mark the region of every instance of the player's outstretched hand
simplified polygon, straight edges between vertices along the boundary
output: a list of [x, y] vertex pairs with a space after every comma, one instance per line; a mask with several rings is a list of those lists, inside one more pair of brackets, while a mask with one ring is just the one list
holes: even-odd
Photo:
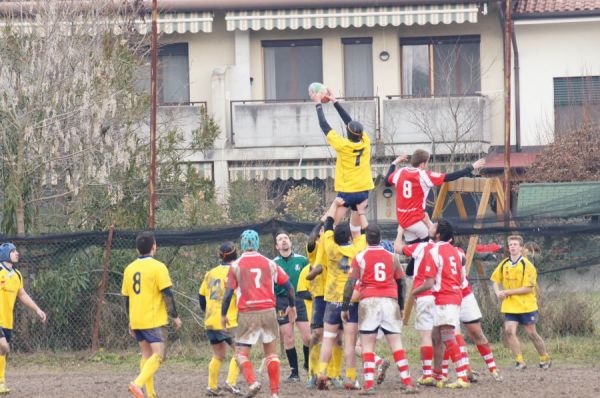
[[339, 197], [336, 197], [334, 201], [335, 205], [338, 207], [339, 207], [343, 206], [345, 202], [343, 198]]
[[135, 338], [135, 334], [129, 325], [128, 330], [128, 332], [131, 337]]
[[289, 323], [293, 323], [295, 322], [297, 318], [297, 314], [296, 309], [295, 307], [290, 307], [288, 306], [286, 310], [285, 315], [288, 317]]
[[342, 311], [341, 314], [341, 318], [344, 323], [347, 323], [349, 320], [349, 311]]
[[327, 92], [327, 94], [323, 96], [333, 103], [336, 103], [337, 101], [337, 99], [330, 89], [328, 87]]
[[229, 321], [227, 317], [226, 316], [221, 318], [221, 326], [223, 330], [227, 330], [229, 325]]
[[175, 325], [175, 329], [178, 330], [182, 327], [182, 320], [178, 317], [174, 318], [173, 317], [173, 321]]
[[400, 155], [392, 162], [395, 166], [396, 165], [400, 163], [406, 162], [408, 159], [407, 155], [406, 155], [402, 154], [404, 155]]
[[483, 158], [476, 161], [472, 164], [473, 168], [476, 170], [480, 169], [484, 167], [486, 163], [486, 160]]
[[44, 311], [43, 311], [40, 309], [39, 308], [36, 312], [38, 316], [44, 324], [47, 320], [47, 316]]

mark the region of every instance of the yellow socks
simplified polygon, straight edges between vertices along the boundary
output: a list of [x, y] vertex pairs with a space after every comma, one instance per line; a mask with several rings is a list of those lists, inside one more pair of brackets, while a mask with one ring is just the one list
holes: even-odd
[[523, 355], [517, 355], [516, 358], [516, 362], [521, 363], [525, 363]]
[[211, 389], [216, 390], [218, 386], [218, 378], [219, 372], [222, 362], [222, 361], [218, 359], [213, 356], [210, 361], [208, 367], [208, 387]]
[[229, 366], [227, 378], [226, 383], [234, 387], [237, 383], [237, 379], [239, 375], [239, 369], [235, 356], [231, 359]]
[[0, 382], [5, 382], [6, 361], [6, 355], [2, 355], [1, 357], [0, 355]]
[[159, 368], [162, 361], [162, 359], [158, 354], [154, 354], [149, 358], [147, 359], [138, 377], [134, 380], [134, 384], [141, 388], [146, 384], [149, 379], [153, 377], [153, 376]]
[[[145, 386], [148, 397], [152, 398], [156, 396], [156, 393], [154, 388], [153, 377], [150, 377], [146, 382]], [[144, 366], [148, 359], [141, 357], [140, 362], [140, 372], [142, 371]]]
[[331, 375], [327, 375], [331, 378], [337, 378], [341, 377], [341, 373], [343, 357], [343, 348], [337, 345], [335, 345], [332, 352], [331, 369]]
[[346, 368], [346, 378], [352, 381], [355, 381], [357, 377], [356, 370], [356, 368]]
[[539, 356], [540, 360], [540, 362], [548, 362], [550, 360], [550, 356], [547, 354], [543, 355], [541, 355]]
[[320, 349], [321, 344], [315, 344], [310, 348], [309, 359], [309, 374], [312, 375], [318, 374], [319, 361]]

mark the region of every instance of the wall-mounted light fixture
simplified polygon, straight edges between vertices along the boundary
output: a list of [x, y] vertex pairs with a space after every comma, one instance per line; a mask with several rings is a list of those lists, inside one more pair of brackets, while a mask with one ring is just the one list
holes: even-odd
[[384, 50], [379, 53], [379, 57], [381, 61], [388, 61], [390, 59], [390, 55], [389, 52]]

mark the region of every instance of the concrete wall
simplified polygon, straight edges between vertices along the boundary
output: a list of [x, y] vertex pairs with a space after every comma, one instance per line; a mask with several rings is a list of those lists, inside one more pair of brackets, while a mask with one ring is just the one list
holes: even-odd
[[520, 21], [516, 23], [515, 29], [520, 57], [521, 131], [523, 145], [535, 145], [544, 144], [553, 139], [554, 123], [554, 106], [553, 77], [570, 77], [600, 75], [600, 19], [588, 22], [580, 20], [570, 20], [564, 19], [551, 22], [541, 20], [531, 21]]
[[[253, 147], [310, 146], [327, 145], [322, 131], [319, 126], [314, 104], [308, 103], [233, 103], [233, 121], [232, 130], [235, 148]], [[365, 130], [374, 138], [377, 108], [376, 101], [354, 101], [344, 103], [346, 110], [363, 123]], [[344, 130], [343, 124], [335, 108], [327, 103], [324, 107], [324, 112], [330, 126], [342, 134]]]

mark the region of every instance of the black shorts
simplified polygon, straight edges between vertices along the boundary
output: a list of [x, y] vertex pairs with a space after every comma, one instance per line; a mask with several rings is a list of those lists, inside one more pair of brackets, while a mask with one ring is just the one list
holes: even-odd
[[[284, 315], [286, 310], [288, 306], [288, 296], [276, 296], [276, 307], [278, 323], [280, 326], [289, 323], [288, 315]], [[308, 317], [306, 307], [303, 299], [297, 298], [295, 303], [297, 316], [296, 322], [308, 322]]]
[[138, 342], [145, 341], [149, 343], [165, 342], [167, 337], [166, 328], [164, 327], [156, 327], [158, 328], [142, 329], [135, 329], [133, 330], [135, 337]]
[[[325, 311], [324, 322], [333, 325], [344, 325], [341, 317], [343, 303], [331, 302], [326, 302], [326, 307]], [[349, 318], [348, 323], [358, 323], [358, 310], [359, 306], [357, 302], [351, 302], [349, 306]]]
[[326, 303], [324, 300], [324, 296], [318, 296], [313, 299], [312, 319], [311, 322], [311, 329], [316, 329], [323, 328], [324, 324], [324, 318]]
[[225, 342], [229, 345], [233, 345], [233, 335], [229, 331], [219, 330], [214, 330], [206, 329], [206, 335], [211, 345], [221, 344], [219, 343]]
[[349, 193], [345, 192], [338, 192], [336, 196], [342, 198], [344, 201], [344, 207], [348, 207], [352, 210], [356, 211], [357, 209], [356, 205], [368, 199], [369, 191], [363, 191], [359, 192], [353, 192]]
[[5, 338], [8, 343], [12, 342], [11, 341], [12, 335], [12, 329], [0, 328], [0, 338]]

